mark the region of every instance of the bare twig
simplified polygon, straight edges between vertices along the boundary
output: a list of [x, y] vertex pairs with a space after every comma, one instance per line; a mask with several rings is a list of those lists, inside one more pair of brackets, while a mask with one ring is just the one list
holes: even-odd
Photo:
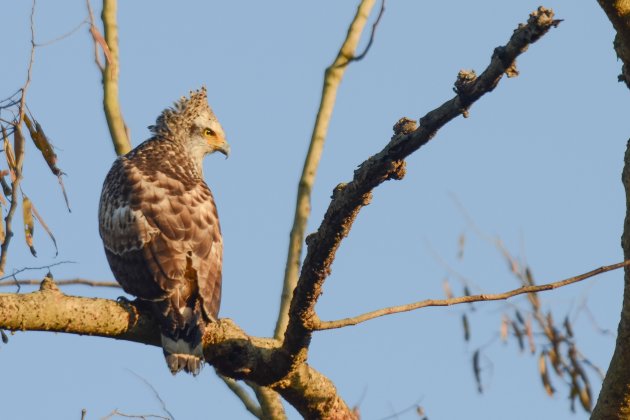
[[[98, 287], [120, 288], [120, 285], [118, 283], [109, 281], [98, 281], [79, 278], [72, 279], [56, 280], [54, 281], [58, 286], [81, 285], [87, 286]], [[4, 282], [0, 283], [0, 287], [7, 286], [13, 286], [17, 285], [21, 286], [30, 285], [35, 285], [37, 286], [41, 284], [41, 280], [28, 279], [26, 280], [14, 280], [10, 282]], [[13, 278], [12, 274], [9, 278]]]
[[359, 61], [363, 59], [367, 55], [373, 43], [375, 36], [376, 30], [384, 13], [385, 9], [385, 0], [381, 0], [381, 7], [378, 14], [376, 19], [372, 26], [372, 30], [371, 31], [369, 40], [364, 50], [359, 54], [352, 57], [346, 65], [351, 62], [355, 61]]
[[101, 56], [100, 56], [98, 47], [101, 43], [104, 53], [109, 54], [109, 50], [106, 43], [102, 37], [96, 25], [95, 20], [94, 14], [91, 5], [90, 0], [86, 0], [90, 25], [90, 32], [93, 38], [94, 43], [94, 47], [95, 63], [101, 73], [104, 71], [104, 66], [101, 61]]
[[571, 284], [582, 281], [588, 278], [610, 271], [618, 269], [623, 267], [630, 266], [630, 260], [614, 264], [600, 267], [583, 274], [552, 283], [530, 286], [525, 286], [506, 292], [495, 294], [485, 294], [465, 296], [449, 299], [430, 299], [410, 304], [390, 307], [373, 311], [357, 316], [334, 321], [313, 321], [313, 330], [322, 330], [338, 328], [358, 324], [381, 316], [405, 312], [432, 306], [450, 306], [464, 303], [503, 300], [519, 295], [527, 293], [534, 293], [556, 289]]
[[167, 409], [166, 404], [157, 391], [153, 385], [145, 378], [135, 372], [131, 370], [127, 369], [128, 371], [139, 379], [153, 392], [154, 396], [160, 404], [163, 412], [169, 416], [167, 417], [174, 420], [174, 415]]
[[83, 26], [86, 24], [89, 24], [89, 18], [88, 20], [87, 18], [82, 21], [75, 27], [69, 31], [51, 40], [35, 44], [36, 47], [45, 47], [51, 45], [64, 39], [69, 37], [75, 33]]
[[217, 371], [217, 375], [226, 385], [240, 400], [248, 411], [256, 418], [262, 419], [262, 412], [261, 408], [251, 397], [243, 387], [239, 385], [237, 381], [233, 379], [220, 374]]
[[[33, 267], [24, 267], [20, 269], [14, 271], [9, 275], [4, 276], [0, 278], [0, 286], [2, 285], [1, 281], [9, 279], [14, 279], [16, 275], [26, 271], [41, 270], [45, 270], [43, 269], [49, 270], [53, 267], [65, 264], [73, 264], [76, 262], [67, 260], [65, 261], [60, 261], [50, 264], [41, 266]], [[36, 284], [40, 284], [42, 280], [37, 280]]]
[[35, 51], [36, 46], [35, 39], [35, 33], [34, 18], [36, 6], [36, 0], [32, 0], [32, 7], [30, 17], [31, 47], [26, 81], [21, 90], [21, 96], [18, 120], [15, 127], [21, 125], [25, 113], [25, 109], [26, 93], [31, 82], [32, 69], [34, 61]]
[[418, 413], [421, 409], [420, 402], [422, 401], [424, 397], [420, 397], [417, 401], [405, 408], [401, 410], [395, 412], [385, 417], [380, 418], [380, 420], [385, 420], [398, 419], [398, 416], [414, 410]]
[[283, 345], [284, 350], [294, 357], [293, 362], [298, 363], [306, 357], [316, 315], [314, 307], [322, 291], [323, 283], [328, 276], [338, 248], [343, 238], [347, 236], [359, 211], [371, 201], [372, 190], [386, 180], [403, 178], [405, 173], [405, 158], [430, 141], [441, 127], [459, 115], [467, 115], [469, 108], [482, 96], [495, 88], [505, 73], [516, 75], [515, 59], [561, 21], [555, 20], [551, 10], [541, 7], [530, 15], [527, 24], [519, 25], [506, 45], [495, 49], [488, 67], [477, 77], [473, 71], [460, 71], [455, 84], [456, 96], [420, 119], [420, 128], [412, 120], [402, 119], [395, 125], [395, 135], [382, 151], [362, 163], [356, 171], [351, 182], [339, 184], [334, 190], [332, 200], [317, 232], [306, 238], [308, 249], [291, 304], [287, 329]]
[[281, 339], [286, 329], [290, 302], [297, 282], [306, 227], [311, 208], [311, 193], [336, 99], [337, 91], [345, 72], [346, 66], [354, 55], [364, 27], [374, 4], [374, 0], [362, 0], [358, 8], [355, 16], [348, 30], [347, 36], [334, 61], [325, 71], [321, 100], [311, 138], [309, 149], [306, 156], [301, 177], [299, 183], [293, 225], [291, 231], [279, 312], [274, 334], [276, 339]]
[[140, 419], [145, 420], [152, 419], [171, 420], [175, 420], [171, 417], [167, 417], [158, 415], [150, 414], [127, 414], [122, 412], [116, 409], [110, 413], [106, 416], [100, 420], [108, 420], [117, 416], [119, 417], [130, 418]]

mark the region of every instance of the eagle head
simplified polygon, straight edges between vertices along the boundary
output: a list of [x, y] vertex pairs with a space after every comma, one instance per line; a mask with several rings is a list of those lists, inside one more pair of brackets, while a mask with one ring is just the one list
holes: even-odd
[[207, 102], [207, 92], [204, 85], [199, 90], [191, 91], [188, 98], [183, 97], [170, 108], [165, 109], [157, 119], [155, 124], [148, 128], [157, 136], [178, 142], [183, 145], [200, 167], [203, 156], [217, 151], [224, 154], [227, 158], [230, 152], [230, 148], [221, 125]]

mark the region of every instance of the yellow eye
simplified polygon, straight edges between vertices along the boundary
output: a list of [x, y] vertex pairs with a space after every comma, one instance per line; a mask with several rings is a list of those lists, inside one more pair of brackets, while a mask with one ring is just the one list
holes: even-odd
[[216, 134], [212, 129], [206, 128], [204, 130], [204, 135], [210, 137], [215, 136]]

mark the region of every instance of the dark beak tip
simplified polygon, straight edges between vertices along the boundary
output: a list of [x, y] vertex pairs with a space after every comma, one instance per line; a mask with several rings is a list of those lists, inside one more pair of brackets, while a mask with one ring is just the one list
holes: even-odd
[[225, 147], [221, 149], [221, 154], [222, 152], [225, 156], [225, 159], [228, 159], [230, 154], [231, 149], [229, 145], [226, 145]]

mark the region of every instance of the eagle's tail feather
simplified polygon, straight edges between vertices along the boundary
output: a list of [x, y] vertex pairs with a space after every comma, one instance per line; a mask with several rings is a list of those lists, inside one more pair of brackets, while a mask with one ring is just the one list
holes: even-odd
[[163, 350], [167, 365], [173, 375], [182, 370], [195, 376], [199, 374], [204, 363], [202, 346], [200, 342], [194, 349], [191, 345], [191, 343], [182, 339], [174, 340], [162, 334], [161, 338]]
[[171, 373], [175, 374], [182, 370], [195, 376], [199, 374], [204, 362], [202, 342], [202, 337], [206, 324], [199, 300], [194, 298], [182, 299], [180, 293], [174, 293], [170, 298], [156, 302], [154, 307], [161, 326], [161, 338], [164, 355]]

